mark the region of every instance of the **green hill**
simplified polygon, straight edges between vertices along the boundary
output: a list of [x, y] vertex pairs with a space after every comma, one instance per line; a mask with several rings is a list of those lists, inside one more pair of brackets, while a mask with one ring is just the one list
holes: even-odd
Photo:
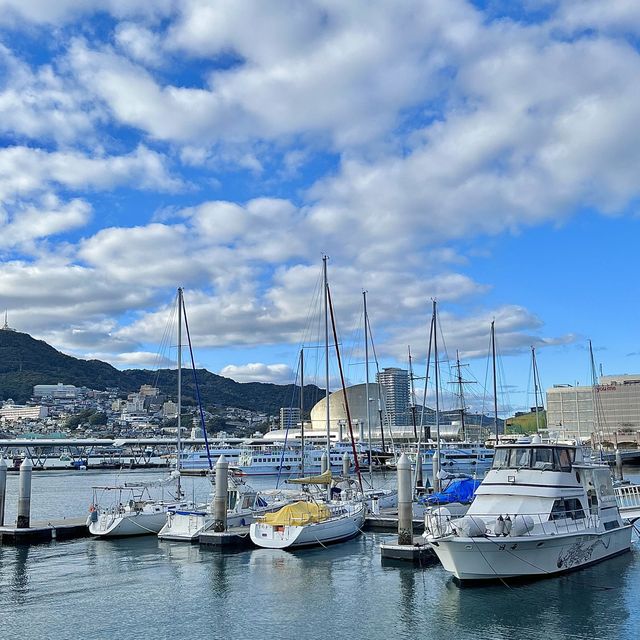
[[[32, 395], [34, 385], [64, 383], [99, 390], [116, 387], [124, 393], [137, 391], [143, 383], [159, 387], [163, 393], [175, 398], [177, 383], [177, 371], [168, 369], [160, 370], [142, 370], [134, 369], [121, 371], [107, 363], [97, 360], [83, 360], [61, 353], [43, 341], [34, 339], [28, 334], [12, 331], [0, 330], [0, 401], [10, 398], [19, 403], [26, 402]], [[277, 415], [281, 406], [297, 406], [299, 390], [293, 385], [280, 385], [264, 383], [240, 383], [200, 368], [196, 373], [203, 405], [207, 407], [215, 405], [235, 407]], [[185, 403], [195, 403], [196, 396], [192, 370], [183, 369], [183, 395]], [[313, 384], [305, 387], [305, 406], [309, 408], [325, 393]]]
[[536, 414], [533, 412], [506, 419], [506, 433], [511, 434], [524, 434], [528, 435], [536, 433], [538, 423], [540, 429], [546, 428], [546, 411], [542, 411], [538, 413], [538, 422], [536, 422]]

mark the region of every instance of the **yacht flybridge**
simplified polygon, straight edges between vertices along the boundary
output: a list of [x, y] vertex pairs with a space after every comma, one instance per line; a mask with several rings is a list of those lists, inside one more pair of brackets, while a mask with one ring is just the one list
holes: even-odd
[[444, 506], [426, 516], [425, 535], [444, 568], [461, 581], [532, 577], [556, 574], [579, 568], [630, 550], [632, 526], [624, 523], [620, 515], [608, 466], [584, 460], [580, 446], [542, 444], [536, 435], [530, 444], [501, 445], [496, 447], [493, 465], [476, 492], [476, 496], [464, 518], [453, 518]]

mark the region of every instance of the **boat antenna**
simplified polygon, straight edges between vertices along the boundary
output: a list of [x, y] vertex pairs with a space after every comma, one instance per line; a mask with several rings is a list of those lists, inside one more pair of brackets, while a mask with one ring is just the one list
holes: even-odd
[[435, 404], [436, 412], [435, 416], [436, 428], [436, 453], [438, 461], [438, 473], [435, 479], [436, 486], [435, 488], [438, 493], [441, 487], [440, 478], [441, 443], [440, 432], [440, 418], [439, 395], [439, 368], [438, 355], [437, 338], [436, 301], [434, 298], [433, 303], [433, 318], [434, 326], [433, 337], [434, 359], [434, 371], [435, 393]]
[[536, 431], [540, 432], [539, 413], [538, 409], [539, 405], [538, 401], [539, 379], [539, 375], [535, 353], [535, 348], [533, 345], [531, 347], [533, 376], [534, 386], [534, 398], [535, 408], [534, 408], [536, 419]]

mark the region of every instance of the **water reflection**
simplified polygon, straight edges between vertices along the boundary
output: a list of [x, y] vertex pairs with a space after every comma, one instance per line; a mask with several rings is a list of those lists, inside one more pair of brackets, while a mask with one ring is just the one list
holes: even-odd
[[524, 640], [543, 637], [547, 639], [579, 638], [590, 639], [596, 637], [618, 638], [623, 637], [629, 616], [628, 605], [620, 595], [626, 575], [630, 570], [630, 553], [622, 557], [612, 559], [589, 568], [564, 575], [527, 583], [511, 584], [494, 583], [462, 588], [449, 577], [440, 593], [436, 604], [441, 615], [436, 621], [442, 631], [451, 626], [457, 627], [464, 637], [484, 629], [491, 632], [495, 638], [517, 638]]

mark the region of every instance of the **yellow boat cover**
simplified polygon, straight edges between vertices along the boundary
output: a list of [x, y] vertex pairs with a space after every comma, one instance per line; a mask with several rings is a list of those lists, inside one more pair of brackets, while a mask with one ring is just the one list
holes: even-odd
[[287, 505], [275, 512], [267, 513], [260, 518], [260, 522], [274, 526], [285, 526], [290, 525], [299, 526], [321, 521], [330, 517], [331, 511], [327, 506], [313, 502], [302, 501], [298, 501]]
[[303, 477], [301, 478], [288, 479], [286, 483], [301, 484], [322, 484], [326, 485], [330, 484], [332, 479], [332, 475], [331, 470], [328, 470], [323, 473], [319, 475]]

